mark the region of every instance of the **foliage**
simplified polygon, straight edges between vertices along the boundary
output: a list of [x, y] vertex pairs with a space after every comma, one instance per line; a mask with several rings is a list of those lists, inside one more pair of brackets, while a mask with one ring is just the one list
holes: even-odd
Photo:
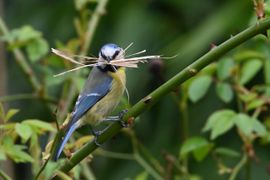
[[[138, 118], [136, 118], [135, 127], [126, 129], [115, 139], [95, 151], [68, 173], [58, 169], [67, 163], [62, 159], [57, 162], [47, 162], [53, 145], [54, 137], [72, 109], [73, 103], [82, 87], [89, 70], [85, 69], [54, 79], [53, 74], [75, 67], [71, 63], [63, 60], [49, 52], [50, 47], [76, 54], [85, 55], [96, 52], [103, 41], [114, 41], [124, 46], [135, 40], [135, 48], [145, 48], [156, 54], [169, 54], [179, 54], [173, 60], [150, 62], [149, 70], [142, 67], [137, 70], [127, 70], [129, 89], [132, 101], [130, 103], [125, 96], [115, 112], [131, 107], [134, 102], [145, 97], [149, 89], [154, 89], [167, 79], [205, 52], [211, 42], [213, 50], [217, 46], [212, 43], [226, 38], [234, 31], [269, 18], [270, 1], [255, 0], [253, 5], [255, 10], [253, 15], [243, 14], [253, 10], [246, 1], [229, 1], [227, 6], [222, 4], [209, 19], [203, 19], [182, 10], [193, 8], [198, 15], [206, 12], [214, 6], [205, 2], [204, 7], [199, 3], [192, 5], [184, 1], [153, 2], [148, 4], [144, 2], [147, 10], [142, 7], [144, 3], [112, 2], [108, 5], [106, 0], [75, 0], [73, 6], [74, 14], [59, 12], [60, 2], [57, 12], [59, 19], [43, 29], [33, 25], [24, 25], [8, 30], [4, 21], [0, 20], [0, 40], [5, 43], [7, 52], [14, 56], [7, 55], [8, 65], [19, 64], [17, 68], [11, 70], [8, 84], [17, 90], [6, 96], [0, 97], [0, 147], [0, 162], [10, 160], [16, 163], [30, 163], [34, 177], [41, 168], [41, 178], [48, 179], [55, 175], [64, 179], [143, 179], [232, 179], [254, 179], [254, 172], [260, 171], [258, 176], [262, 179], [267, 177], [266, 167], [269, 166], [269, 157], [266, 161], [270, 139], [269, 103], [270, 99], [270, 53], [268, 35], [270, 31], [251, 39], [239, 47], [232, 49], [230, 53], [218, 58], [199, 72], [195, 69], [190, 69], [189, 73], [193, 76], [182, 84], [165, 99], [158, 99], [160, 102]], [[73, 157], [84, 145], [94, 139], [85, 132], [87, 128], [83, 128], [73, 136], [63, 151], [68, 158]], [[172, 17], [176, 18], [183, 11], [186, 24], [179, 24]], [[193, 21], [198, 23], [198, 19], [204, 21], [201, 25], [194, 29]], [[25, 76], [16, 77], [19, 68]], [[9, 178], [1, 169], [0, 177]], [[73, 33], [66, 35], [64, 27]], [[191, 32], [180, 32], [179, 29], [187, 29]], [[63, 35], [64, 40], [54, 39]], [[5, 109], [1, 103], [10, 105]], [[68, 21], [61, 21], [67, 15]], [[123, 3], [126, 8], [118, 8]], [[18, 107], [14, 106], [13, 102], [19, 103]], [[73, 17], [74, 26], [70, 22]], [[148, 22], [141, 25], [142, 20]], [[168, 47], [161, 49], [166, 43]], [[33, 88], [25, 93], [24, 89], [29, 89]], [[236, 11], [239, 17], [234, 16]], [[24, 84], [18, 82], [22, 79]], [[134, 119], [130, 119], [131, 125]], [[101, 16], [104, 20], [100, 21]]]

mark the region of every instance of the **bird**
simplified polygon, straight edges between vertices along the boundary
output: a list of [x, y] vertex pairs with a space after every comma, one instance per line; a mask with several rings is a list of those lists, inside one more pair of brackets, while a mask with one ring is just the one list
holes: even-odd
[[[114, 109], [118, 104], [125, 90], [126, 80], [125, 67], [116, 66], [109, 64], [105, 64], [103, 63], [97, 65], [93, 67], [89, 75], [81, 92], [77, 98], [75, 105], [70, 118], [67, 124], [64, 128], [64, 132], [59, 144], [58, 145], [55, 152], [56, 152], [53, 159], [56, 161], [58, 160], [63, 150], [65, 145], [75, 130], [83, 125], [89, 124], [93, 133], [96, 137], [96, 133], [92, 127], [103, 121], [107, 116], [109, 116]], [[117, 45], [112, 43], [108, 43], [101, 47], [99, 52], [98, 61], [105, 61], [109, 62], [113, 60], [121, 59], [125, 59], [125, 50]]]

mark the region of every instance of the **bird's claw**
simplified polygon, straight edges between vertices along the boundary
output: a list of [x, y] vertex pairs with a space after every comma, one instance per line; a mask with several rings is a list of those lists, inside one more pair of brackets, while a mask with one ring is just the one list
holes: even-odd
[[92, 130], [92, 133], [94, 137], [94, 142], [96, 145], [96, 146], [100, 147], [101, 145], [98, 141], [98, 139], [97, 139], [102, 133], [103, 132], [99, 131]]
[[129, 111], [126, 109], [125, 109], [121, 111], [120, 112], [118, 116], [119, 117], [119, 121], [122, 127], [124, 128], [128, 128], [129, 126], [129, 124], [123, 120], [124, 115]]

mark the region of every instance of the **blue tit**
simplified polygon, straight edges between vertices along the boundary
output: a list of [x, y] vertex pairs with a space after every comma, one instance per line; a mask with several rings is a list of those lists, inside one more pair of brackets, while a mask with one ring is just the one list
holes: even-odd
[[[102, 64], [94, 67], [91, 71], [86, 82], [82, 91], [78, 97], [73, 111], [70, 120], [65, 128], [64, 135], [60, 143], [56, 149], [55, 154], [54, 160], [57, 160], [63, 150], [65, 145], [72, 134], [77, 128], [85, 124], [90, 124], [91, 127], [96, 125], [108, 116], [118, 104], [123, 93], [125, 89], [126, 80], [125, 69], [124, 67], [120, 67], [109, 65]], [[101, 49], [99, 53], [99, 60], [105, 61], [103, 60], [109, 61], [117, 59], [124, 59], [125, 53], [123, 49], [118, 46], [114, 44], [105, 44]]]

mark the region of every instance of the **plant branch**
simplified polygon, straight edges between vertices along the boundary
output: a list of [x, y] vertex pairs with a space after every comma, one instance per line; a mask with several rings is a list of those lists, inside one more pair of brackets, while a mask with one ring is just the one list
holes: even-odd
[[[228, 40], [213, 49], [200, 58], [180, 72], [140, 101], [131, 108], [128, 112], [122, 119], [126, 122], [136, 117], [149, 108], [162, 98], [164, 96], [173, 90], [178, 86], [187, 80], [192, 77], [199, 71], [211, 63], [217, 60], [222, 56], [228, 52], [256, 35], [264, 33], [266, 30], [270, 28], [270, 19], [264, 20], [238, 34], [238, 35], [232, 37]], [[60, 167], [61, 171], [66, 172], [70, 170], [91, 153], [97, 148], [95, 142], [90, 142], [76, 152], [74, 154], [70, 159], [66, 159], [66, 161], [62, 167]], [[114, 123], [108, 127], [106, 131], [97, 138], [97, 141], [102, 144], [117, 134], [122, 128], [119, 123]]]
[[[28, 63], [25, 57], [22, 52], [18, 49], [15, 49], [11, 51], [14, 55], [17, 62], [23, 71], [27, 76], [27, 77], [33, 88], [36, 92], [37, 94], [41, 94], [42, 92], [42, 87], [34, 72]], [[0, 30], [1, 34], [5, 35], [9, 34], [9, 31], [2, 18], [0, 16]]]
[[26, 94], [17, 94], [13, 95], [5, 96], [0, 97], [0, 102], [7, 102], [21, 100], [36, 99], [38, 99], [48, 102], [48, 103], [57, 104], [57, 101], [51, 97], [42, 96], [38, 96], [35, 94], [28, 93]]
[[242, 158], [239, 162], [234, 168], [229, 178], [229, 180], [235, 180], [237, 175], [241, 169], [246, 163], [248, 159], [246, 154], [244, 154]]
[[[92, 41], [94, 34], [96, 30], [97, 26], [102, 14], [104, 14], [106, 5], [107, 5], [108, 0], [101, 0], [97, 2], [99, 3], [98, 4], [88, 23], [88, 27], [85, 33], [84, 40], [83, 45], [82, 43], [82, 48], [79, 53], [81, 55], [86, 55], [88, 51]], [[77, 91], [76, 90], [76, 85], [75, 80], [77, 76], [79, 73], [79, 71], [77, 71], [71, 80], [71, 83], [69, 87], [69, 91], [67, 91], [68, 94], [64, 104], [61, 112], [59, 115], [59, 119], [63, 119], [66, 115], [71, 104]], [[65, 95], [62, 97], [66, 97]]]
[[93, 37], [94, 34], [96, 30], [98, 24], [101, 17], [105, 12], [105, 8], [107, 4], [108, 0], [100, 0], [95, 10], [90, 19], [88, 24], [88, 28], [85, 34], [84, 39], [85, 39], [84, 43], [82, 47], [81, 53], [82, 55], [86, 55], [91, 44]]

